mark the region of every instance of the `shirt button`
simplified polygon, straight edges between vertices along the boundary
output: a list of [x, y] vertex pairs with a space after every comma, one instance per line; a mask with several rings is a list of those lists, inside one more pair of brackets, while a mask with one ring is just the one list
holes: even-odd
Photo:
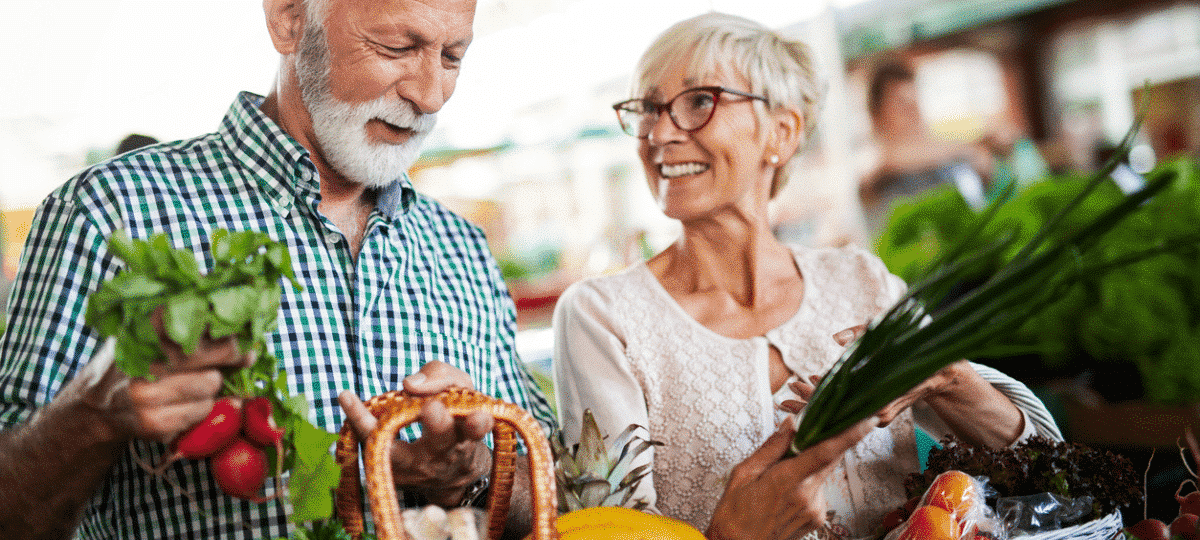
[[330, 232], [325, 236], [325, 240], [326, 244], [331, 246], [337, 244], [342, 238], [341, 234], [334, 232]]

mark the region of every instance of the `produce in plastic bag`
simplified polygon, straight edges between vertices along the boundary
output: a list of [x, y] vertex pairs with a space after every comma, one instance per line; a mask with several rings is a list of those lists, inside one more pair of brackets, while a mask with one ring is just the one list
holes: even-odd
[[1001, 523], [992, 510], [985, 502], [986, 483], [961, 471], [951, 470], [938, 475], [921, 498], [917, 507], [907, 519], [884, 537], [888, 540], [971, 540], [983, 531], [990, 538], [1003, 539], [1007, 536]]

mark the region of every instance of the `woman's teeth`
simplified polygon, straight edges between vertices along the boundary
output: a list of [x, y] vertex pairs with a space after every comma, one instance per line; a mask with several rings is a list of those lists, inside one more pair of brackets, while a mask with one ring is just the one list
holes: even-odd
[[708, 170], [709, 166], [703, 163], [689, 162], [691, 163], [671, 164], [666, 164], [660, 165], [660, 173], [663, 178], [673, 178], [688, 175], [698, 174]]

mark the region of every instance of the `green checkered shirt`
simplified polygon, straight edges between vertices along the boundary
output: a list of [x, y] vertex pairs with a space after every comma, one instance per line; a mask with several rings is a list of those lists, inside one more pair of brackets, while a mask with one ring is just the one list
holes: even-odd
[[[207, 237], [214, 228], [263, 231], [289, 248], [302, 292], [284, 286], [279, 327], [266, 341], [287, 371], [292, 392], [308, 395], [315, 424], [334, 433], [344, 421], [335, 396], [346, 388], [366, 398], [401, 386], [401, 380], [430, 360], [443, 360], [471, 374], [477, 389], [529, 409], [547, 428], [555, 422], [548, 404], [514, 353], [515, 309], [481, 231], [434, 201], [415, 192], [406, 176], [380, 194], [356, 262], [339, 230], [317, 211], [319, 196], [318, 174], [306, 150], [257, 109], [263, 97], [243, 92], [233, 104], [217, 132], [194, 139], [148, 147], [86, 169], [52, 193], [36, 212], [9, 305], [9, 326], [0, 340], [0, 428], [26, 420], [36, 407], [46, 404], [98, 349], [97, 334], [83, 323], [87, 296], [120, 268], [106, 250], [105, 239], [122, 227], [137, 239], [165, 231], [174, 245], [208, 255]], [[79, 532], [81, 538], [207, 538], [272, 539], [289, 535], [285, 502], [255, 504], [220, 495], [204, 461], [180, 460], [165, 474], [195, 495], [195, 504], [163, 481], [141, 471], [129, 452], [153, 463], [164, 457], [165, 444], [135, 441], [90, 502]]]

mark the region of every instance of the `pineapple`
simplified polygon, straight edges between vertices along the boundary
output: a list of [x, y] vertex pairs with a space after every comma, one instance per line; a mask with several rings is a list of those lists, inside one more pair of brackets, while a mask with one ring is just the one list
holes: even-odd
[[662, 443], [642, 438], [638, 434], [638, 430], [646, 430], [642, 426], [630, 425], [608, 447], [590, 410], [584, 410], [580, 442], [568, 449], [561, 430], [549, 439], [555, 458], [555, 471], [560, 513], [595, 507], [624, 507], [641, 510], [648, 506], [648, 502], [642, 499], [634, 499], [633, 494], [640, 482], [650, 472], [648, 463], [634, 468], [633, 461], [646, 450]]

